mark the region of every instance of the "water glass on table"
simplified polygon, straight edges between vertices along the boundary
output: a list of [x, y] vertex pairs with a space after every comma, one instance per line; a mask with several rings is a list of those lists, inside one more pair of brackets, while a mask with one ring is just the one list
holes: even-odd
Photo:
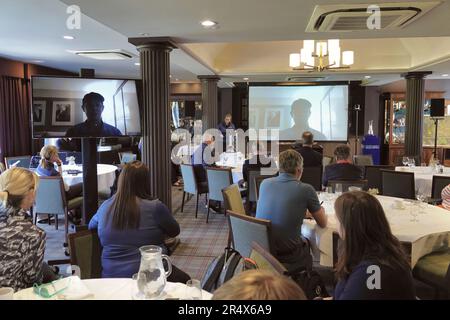
[[402, 160], [403, 165], [406, 166], [409, 164], [409, 158], [407, 157], [403, 157]]
[[192, 279], [188, 281], [187, 281], [186, 285], [185, 300], [202, 300], [202, 289], [200, 280]]
[[338, 183], [335, 186], [335, 193], [338, 197], [339, 196], [341, 195], [343, 191], [343, 187], [342, 184]]

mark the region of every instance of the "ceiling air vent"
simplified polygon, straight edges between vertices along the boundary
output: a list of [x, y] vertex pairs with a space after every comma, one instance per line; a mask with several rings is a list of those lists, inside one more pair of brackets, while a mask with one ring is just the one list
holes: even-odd
[[136, 57], [136, 55], [120, 49], [116, 49], [112, 50], [101, 50], [79, 51], [70, 51], [70, 52], [80, 56], [98, 60], [123, 60], [130, 59]]
[[298, 75], [294, 76], [288, 76], [286, 79], [286, 81], [293, 82], [313, 82], [326, 80], [327, 77], [323, 76], [307, 76]]
[[[370, 30], [367, 26], [367, 19], [372, 15], [371, 11], [367, 12], [368, 4], [345, 4], [341, 5], [316, 5], [314, 11], [306, 29], [307, 32], [337, 32], [366, 30]], [[385, 30], [401, 28], [422, 16], [428, 11], [437, 6], [440, 2], [410, 2], [384, 3], [376, 4], [380, 9], [381, 16], [380, 21], [380, 30]]]

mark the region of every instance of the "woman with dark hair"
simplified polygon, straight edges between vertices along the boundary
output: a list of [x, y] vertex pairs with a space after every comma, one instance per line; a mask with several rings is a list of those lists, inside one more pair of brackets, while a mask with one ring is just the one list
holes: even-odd
[[368, 193], [358, 191], [345, 193], [338, 198], [335, 203], [335, 210], [339, 226], [338, 231], [342, 241], [339, 246], [338, 261], [336, 268], [338, 283], [335, 290], [334, 298], [338, 300], [353, 300], [360, 299], [364, 300], [381, 299], [415, 299], [415, 293], [410, 265], [399, 241], [392, 233], [388, 222], [382, 207], [378, 200]]
[[[126, 277], [131, 278], [139, 269], [141, 257], [139, 247], [146, 245], [156, 245], [161, 247], [164, 254], [168, 253], [164, 241], [165, 237], [176, 237], [180, 232], [180, 226], [164, 204], [150, 196], [150, 173], [148, 168], [138, 160], [124, 165], [118, 181], [118, 188], [115, 195], [103, 203], [89, 223], [89, 229], [97, 229], [100, 240], [103, 247], [102, 258], [102, 276], [111, 278]], [[186, 274], [173, 266], [172, 274], [168, 277], [168, 281], [179, 282], [186, 282], [191, 278]]]

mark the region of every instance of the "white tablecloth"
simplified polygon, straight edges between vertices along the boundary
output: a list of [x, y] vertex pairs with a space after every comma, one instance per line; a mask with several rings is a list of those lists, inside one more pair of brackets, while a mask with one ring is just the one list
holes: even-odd
[[[377, 196], [383, 207], [391, 227], [393, 234], [402, 242], [411, 243], [411, 266], [413, 267], [422, 256], [435, 251], [443, 247], [447, 247], [450, 242], [450, 212], [444, 209], [426, 204], [424, 204], [424, 213], [418, 214], [417, 218], [418, 222], [412, 222], [411, 210], [417, 210], [417, 207], [409, 205], [408, 202], [401, 199], [383, 196]], [[314, 257], [321, 265], [333, 267], [333, 232], [337, 232], [337, 223], [334, 211], [334, 201], [336, 197], [333, 194], [333, 199], [328, 200], [326, 194], [320, 193], [319, 199], [324, 201], [323, 205], [328, 218], [328, 223], [326, 228], [321, 228], [317, 226], [314, 220], [305, 220], [302, 226], [302, 234], [310, 240]], [[407, 204], [404, 209], [394, 209], [394, 203], [397, 199]]]
[[[99, 300], [132, 300], [132, 293], [136, 285], [136, 281], [131, 279], [122, 279], [118, 278], [116, 279], [97, 279], [81, 280], [82, 284], [94, 295], [88, 298], [90, 299]], [[162, 299], [168, 298], [189, 299], [188, 295], [189, 291], [188, 287], [184, 284], [178, 283], [167, 282], [166, 286], [162, 295]], [[33, 287], [16, 292], [14, 296], [14, 300], [46, 300], [33, 292]], [[202, 291], [202, 300], [211, 300], [212, 294], [206, 291]], [[53, 299], [58, 299], [58, 297], [54, 297]]]
[[[113, 165], [103, 164], [97, 164], [98, 189], [99, 192], [106, 193], [110, 193], [110, 187], [114, 184], [115, 176], [115, 172], [117, 169], [117, 167]], [[79, 183], [83, 183], [83, 174], [82, 172], [76, 175], [71, 175], [67, 173], [67, 170], [77, 170], [82, 171], [82, 166], [80, 165], [71, 166], [67, 165], [63, 165], [63, 179], [65, 183], [69, 186]]]
[[243, 175], [242, 171], [243, 165], [245, 161], [245, 156], [240, 152], [236, 152], [232, 153], [228, 152], [225, 152], [220, 155], [220, 160], [216, 162], [217, 167], [218, 166], [230, 167], [232, 168], [232, 172], [233, 182], [236, 183], [243, 179]]
[[406, 172], [410, 172], [414, 173], [416, 190], [420, 189], [419, 190], [431, 198], [432, 184], [432, 179], [433, 175], [440, 176], [450, 176], [450, 167], [444, 167], [444, 173], [440, 174], [434, 171], [432, 167], [414, 167], [412, 168], [408, 167], [400, 166], [395, 168], [396, 171]]

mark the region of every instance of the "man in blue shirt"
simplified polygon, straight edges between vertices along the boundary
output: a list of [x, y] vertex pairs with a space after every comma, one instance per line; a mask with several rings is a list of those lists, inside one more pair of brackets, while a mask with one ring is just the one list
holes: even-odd
[[323, 208], [320, 204], [315, 190], [311, 185], [300, 182], [303, 169], [303, 159], [299, 153], [293, 150], [287, 150], [279, 154], [279, 176], [272, 178], [265, 179], [262, 183], [260, 189], [260, 196], [257, 205], [256, 217], [258, 218], [270, 220], [272, 224], [272, 231], [271, 235], [273, 247], [272, 252], [280, 262], [284, 264], [287, 269], [292, 271], [301, 268], [312, 268], [312, 260], [308, 244], [301, 238], [301, 228], [304, 218], [310, 215], [322, 229], [327, 226], [327, 217]]
[[82, 108], [87, 118], [85, 122], [78, 124], [71, 128], [67, 130], [66, 137], [105, 137], [122, 136], [122, 133], [116, 128], [102, 121], [102, 113], [104, 109], [104, 97], [98, 93], [92, 92], [85, 95], [82, 102]]

